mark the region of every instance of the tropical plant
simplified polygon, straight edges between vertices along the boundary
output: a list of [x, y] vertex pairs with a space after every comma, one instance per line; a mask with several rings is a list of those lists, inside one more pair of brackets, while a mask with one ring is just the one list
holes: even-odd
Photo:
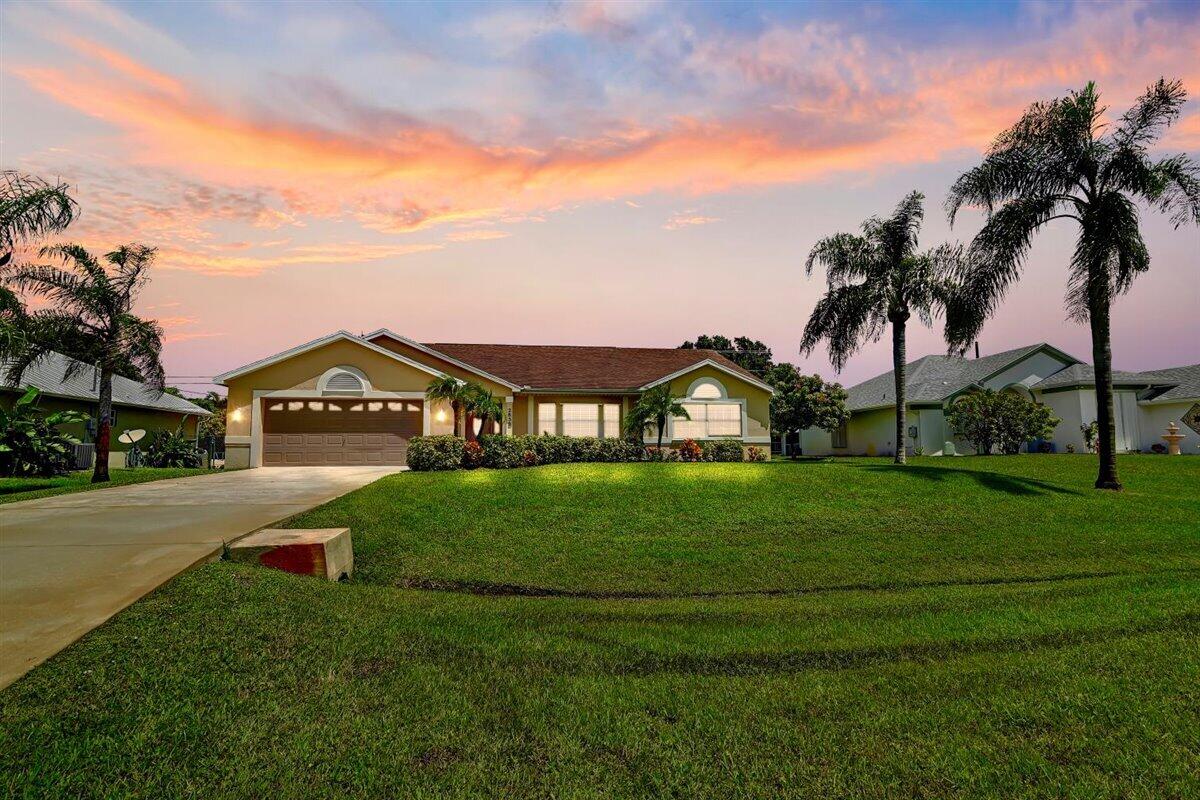
[[656, 450], [661, 452], [663, 436], [669, 419], [679, 417], [690, 420], [690, 416], [683, 405], [673, 397], [668, 384], [661, 384], [644, 392], [627, 416], [625, 424], [626, 435], [639, 441], [647, 430], [654, 426], [657, 437]]
[[680, 349], [705, 349], [715, 351], [762, 379], [773, 366], [773, 355], [771, 350], [765, 343], [741, 335], [732, 340], [722, 335], [700, 335], [693, 341], [687, 341], [680, 345]]
[[453, 428], [456, 435], [463, 435], [462, 423], [464, 406], [469, 397], [465, 382], [447, 374], [431, 380], [426, 389], [425, 395], [428, 402], [444, 401], [449, 403], [453, 417]]
[[862, 223], [862, 235], [839, 233], [819, 241], [809, 253], [805, 272], [811, 276], [815, 263], [825, 266], [828, 290], [815, 307], [806, 326], [800, 351], [807, 356], [822, 340], [827, 341], [831, 363], [839, 373], [850, 357], [866, 344], [877, 341], [891, 324], [896, 404], [895, 463], [905, 464], [906, 392], [906, 325], [914, 312], [927, 327], [949, 291], [948, 276], [963, 258], [961, 246], [945, 244], [926, 252], [917, 252], [918, 234], [923, 218], [923, 194], [915, 190], [903, 199], [888, 219], [873, 217]]
[[1094, 420], [1089, 423], [1080, 426], [1080, 430], [1086, 448], [1089, 453], [1095, 452], [1099, 427], [1097, 421]]
[[970, 442], [979, 455], [989, 455], [995, 448], [1004, 454], [1017, 454], [1024, 443], [1051, 436], [1056, 426], [1061, 422], [1047, 406], [1036, 403], [1010, 391], [997, 392], [991, 388], [968, 393], [955, 400], [945, 411], [946, 421], [955, 434]]
[[1110, 316], [1113, 299], [1128, 291], [1134, 279], [1150, 267], [1150, 257], [1139, 230], [1138, 200], [1169, 214], [1176, 227], [1188, 222], [1200, 225], [1200, 167], [1183, 154], [1154, 160], [1149, 149], [1179, 114], [1187, 95], [1180, 81], [1158, 80], [1112, 127], [1103, 121], [1105, 109], [1092, 82], [1065, 98], [1033, 104], [1014, 126], [997, 136], [980, 165], [958, 177], [949, 194], [946, 207], [952, 224], [963, 205], [982, 206], [988, 219], [970, 246], [970, 258], [962, 270], [962, 287], [947, 308], [946, 341], [960, 351], [974, 340], [1009, 288], [1019, 277], [1035, 233], [1054, 220], [1069, 220], [1075, 223], [1077, 238], [1069, 274], [1066, 305], [1069, 318], [1090, 324], [1097, 399], [1100, 454], [1096, 488], [1118, 490], [1112, 378]]
[[198, 436], [201, 442], [212, 440], [223, 442], [226, 432], [227, 397], [221, 395], [214, 391], [209, 391], [203, 397], [195, 398], [189, 398], [191, 402], [212, 413], [207, 417], [201, 417], [198, 423]]
[[204, 463], [202, 454], [193, 441], [184, 434], [184, 422], [182, 420], [176, 431], [160, 430], [152, 431], [143, 461], [146, 466], [158, 468], [180, 467], [185, 468], [198, 468]]
[[23, 265], [10, 274], [7, 280], [20, 291], [48, 299], [49, 306], [28, 316], [28, 342], [9, 363], [8, 380], [17, 385], [25, 369], [55, 350], [73, 356], [63, 380], [92, 367], [98, 372], [98, 411], [95, 465], [92, 482], [109, 481], [108, 458], [111, 440], [113, 374], [121, 374], [162, 392], [165, 376], [161, 361], [162, 329], [155, 321], [142, 319], [131, 312], [138, 295], [146, 283], [156, 250], [140, 244], [125, 245], [103, 256], [107, 266], [78, 244], [42, 248], [41, 256], [58, 258], [64, 266], [42, 265]]
[[41, 393], [37, 388], [31, 387], [7, 409], [0, 407], [0, 475], [10, 476], [48, 477], [69, 472], [73, 463], [73, 449], [79, 439], [59, 430], [62, 425], [83, 423], [89, 418], [86, 414], [73, 410], [66, 410], [44, 413], [37, 407]]
[[848, 420], [849, 414], [845, 405], [848, 395], [844, 388], [838, 383], [827, 383], [818, 375], [803, 375], [791, 363], [783, 363], [775, 366], [766, 376], [768, 381], [776, 390], [770, 401], [771, 429], [783, 436], [811, 428], [818, 428], [828, 431], [834, 431]]
[[[65, 229], [75, 217], [78, 207], [69, 194], [70, 187], [62, 182], [51, 184], [35, 176], [7, 170], [0, 173], [0, 269], [9, 265], [17, 248]], [[16, 354], [23, 345], [26, 316], [24, 303], [7, 286], [0, 286], [0, 359], [8, 358]]]
[[[463, 404], [464, 410], [480, 422], [479, 430], [481, 434], [491, 434], [491, 422], [501, 422], [503, 418], [504, 408], [492, 393], [479, 384], [470, 383], [465, 387]], [[475, 439], [473, 426], [469, 426], [468, 439]]]

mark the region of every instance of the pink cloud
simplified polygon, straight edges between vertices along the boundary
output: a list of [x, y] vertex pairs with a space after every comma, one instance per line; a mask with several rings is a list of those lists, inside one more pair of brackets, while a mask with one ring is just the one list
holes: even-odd
[[720, 218], [702, 215], [692, 211], [686, 211], [674, 214], [664, 223], [662, 227], [667, 230], [677, 230], [686, 227], [701, 226], [723, 221]]

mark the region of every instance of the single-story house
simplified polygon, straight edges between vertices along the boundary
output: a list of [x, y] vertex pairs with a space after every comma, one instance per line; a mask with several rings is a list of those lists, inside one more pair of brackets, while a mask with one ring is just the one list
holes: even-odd
[[772, 387], [715, 351], [654, 348], [435, 343], [419, 343], [386, 329], [359, 336], [339, 331], [216, 376], [213, 380], [228, 387], [226, 468], [291, 465], [375, 464], [404, 465], [410, 437], [453, 433], [452, 413], [445, 402], [426, 402], [425, 390], [432, 379], [448, 375], [484, 386], [503, 404], [505, 411], [498, 434], [620, 437], [623, 420], [642, 392], [665, 383], [686, 406], [692, 419], [669, 420], [663, 442], [734, 438], [746, 447], [770, 445], [769, 406]]
[[[963, 393], [984, 388], [1014, 392], [1050, 407], [1060, 420], [1051, 440], [1056, 451], [1064, 452], [1069, 445], [1082, 454], [1086, 450], [1081, 427], [1097, 419], [1093, 367], [1048, 344], [1040, 343], [977, 358], [942, 355], [928, 355], [907, 365], [908, 439], [903, 443], [910, 454], [918, 447], [925, 455], [943, 455], [945, 442], [953, 441], [956, 453], [973, 452], [969, 444], [953, 437], [944, 419], [944, 409]], [[1154, 444], [1160, 444], [1169, 423], [1174, 422], [1186, 437], [1180, 444], [1184, 453], [1198, 453], [1200, 442], [1200, 364], [1142, 372], [1114, 371], [1114, 399], [1118, 451], [1149, 451]], [[892, 370], [849, 388], [847, 406], [851, 413], [848, 423], [832, 433], [817, 429], [805, 430], [801, 438], [801, 451], [807, 455], [895, 455], [895, 394]]]
[[[87, 414], [90, 419], [84, 423], [62, 426], [64, 430], [86, 443], [94, 441], [98, 414], [98, 372], [91, 365], [84, 365], [68, 378], [67, 373], [71, 366], [80, 363], [62, 354], [53, 352], [26, 368], [19, 387], [0, 385], [0, 403], [8, 409], [30, 387], [37, 387], [42, 393], [38, 407], [45, 411], [74, 410]], [[158, 430], [176, 431], [182, 428], [186, 436], [195, 440], [200, 417], [211, 416], [209, 411], [182, 398], [150, 388], [140, 382], [114, 374], [113, 381], [113, 411], [110, 467], [125, 467], [125, 453], [131, 446], [117, 441], [123, 431], [142, 429], [149, 434]], [[7, 367], [0, 364], [0, 375], [6, 374]]]

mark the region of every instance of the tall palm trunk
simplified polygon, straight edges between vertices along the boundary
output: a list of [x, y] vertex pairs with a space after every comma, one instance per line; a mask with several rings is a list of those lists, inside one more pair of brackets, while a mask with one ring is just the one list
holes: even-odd
[[1095, 387], [1097, 407], [1099, 469], [1095, 485], [1097, 489], [1122, 490], [1122, 485], [1118, 478], [1116, 460], [1116, 444], [1115, 415], [1112, 376], [1112, 363], [1110, 324], [1110, 308], [1107, 298], [1092, 301], [1089, 313], [1095, 370]]
[[905, 440], [906, 425], [906, 323], [908, 317], [906, 313], [892, 315], [893, 352], [896, 405], [896, 430], [894, 463], [901, 465], [906, 464]]
[[656, 449], [661, 457], [663, 433], [667, 418], [663, 417], [657, 420], [657, 444]]
[[112, 390], [112, 374], [110, 370], [101, 369], [99, 377], [98, 398], [98, 414], [94, 470], [92, 478], [92, 484], [110, 481], [109, 468], [109, 456], [111, 444]]

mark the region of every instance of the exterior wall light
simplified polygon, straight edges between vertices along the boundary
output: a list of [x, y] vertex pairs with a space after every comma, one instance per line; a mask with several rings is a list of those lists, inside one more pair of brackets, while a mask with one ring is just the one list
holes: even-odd
[[443, 409], [439, 409], [435, 415], [437, 422], [442, 423], [446, 421], [447, 417], [446, 413]]
[[232, 421], [236, 422], [240, 422], [242, 419], [242, 410], [239, 408], [235, 408], [231, 413], [230, 417]]

